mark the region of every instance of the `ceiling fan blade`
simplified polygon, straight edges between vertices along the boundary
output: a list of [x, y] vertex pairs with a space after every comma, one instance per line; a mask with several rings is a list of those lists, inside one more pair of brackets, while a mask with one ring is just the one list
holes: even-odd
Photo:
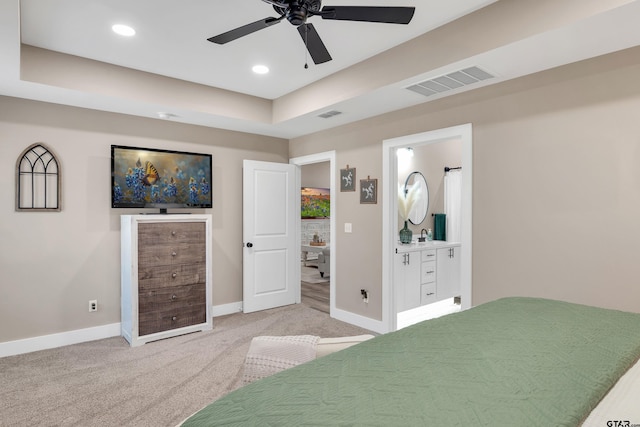
[[320, 64], [333, 60], [319, 35], [312, 24], [303, 24], [298, 26], [298, 30], [315, 64]]
[[324, 6], [319, 14], [324, 19], [356, 21], [385, 23], [408, 24], [411, 20], [415, 11], [415, 7], [357, 6]]
[[263, 19], [237, 28], [215, 36], [208, 38], [208, 41], [218, 44], [224, 44], [250, 34], [273, 25], [279, 23], [283, 17], [277, 18], [269, 17], [264, 19]]

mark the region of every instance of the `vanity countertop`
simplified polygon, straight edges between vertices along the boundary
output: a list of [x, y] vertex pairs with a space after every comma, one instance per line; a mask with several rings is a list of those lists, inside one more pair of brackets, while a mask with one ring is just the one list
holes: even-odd
[[414, 241], [409, 244], [402, 244], [398, 242], [396, 245], [396, 253], [401, 253], [420, 250], [429, 249], [447, 248], [448, 247], [460, 246], [460, 242], [437, 241], [433, 240], [434, 241], [428, 241], [422, 242]]

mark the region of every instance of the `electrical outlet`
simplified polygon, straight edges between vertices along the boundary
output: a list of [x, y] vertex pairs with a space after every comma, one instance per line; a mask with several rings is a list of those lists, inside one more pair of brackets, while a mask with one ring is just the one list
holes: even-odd
[[368, 303], [368, 299], [369, 293], [367, 290], [363, 289], [361, 289], [361, 293], [363, 301], [363, 302]]
[[90, 300], [89, 303], [89, 312], [94, 312], [98, 310], [98, 304], [97, 300]]

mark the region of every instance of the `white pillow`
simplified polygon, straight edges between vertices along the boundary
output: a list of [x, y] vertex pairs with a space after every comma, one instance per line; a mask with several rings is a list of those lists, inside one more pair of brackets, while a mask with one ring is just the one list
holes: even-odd
[[316, 350], [316, 357], [321, 357], [326, 355], [349, 347], [375, 337], [369, 334], [364, 335], [332, 338], [320, 338], [317, 343]]

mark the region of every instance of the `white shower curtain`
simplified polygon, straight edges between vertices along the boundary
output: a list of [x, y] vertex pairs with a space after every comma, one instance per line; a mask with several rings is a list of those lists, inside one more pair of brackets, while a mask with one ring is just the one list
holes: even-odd
[[461, 178], [462, 176], [461, 170], [451, 170], [445, 173], [444, 183], [445, 197], [446, 231], [446, 240], [453, 242], [460, 242], [461, 238], [461, 216], [462, 184]]

